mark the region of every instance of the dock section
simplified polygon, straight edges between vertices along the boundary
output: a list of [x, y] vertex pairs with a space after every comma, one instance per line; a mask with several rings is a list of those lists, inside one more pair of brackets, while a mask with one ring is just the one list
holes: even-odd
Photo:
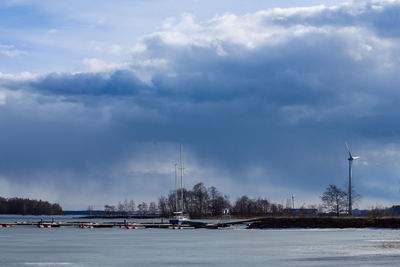
[[129, 222], [125, 221], [109, 222], [102, 222], [80, 221], [44, 221], [30, 221], [8, 222], [0, 222], [0, 228], [7, 228], [19, 226], [33, 226], [41, 228], [55, 228], [64, 227], [89, 228], [112, 228], [116, 227], [126, 229], [137, 229], [150, 228], [173, 229], [198, 228], [215, 229], [228, 227], [232, 225], [228, 223], [208, 223], [197, 221], [189, 221], [179, 226], [173, 225], [169, 223], [159, 222]]

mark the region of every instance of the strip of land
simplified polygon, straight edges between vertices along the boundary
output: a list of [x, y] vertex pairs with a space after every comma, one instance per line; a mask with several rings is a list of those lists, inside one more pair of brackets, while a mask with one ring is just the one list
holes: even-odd
[[369, 218], [371, 217], [363, 218], [345, 217], [341, 218], [323, 217], [269, 217], [267, 218], [263, 218], [256, 221], [252, 222], [248, 225], [248, 229], [256, 229], [279, 228], [400, 228], [400, 217], [380, 218]]

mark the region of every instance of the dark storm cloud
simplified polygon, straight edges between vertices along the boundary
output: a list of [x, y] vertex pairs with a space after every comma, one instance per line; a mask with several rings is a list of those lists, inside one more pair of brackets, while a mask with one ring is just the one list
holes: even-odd
[[109, 75], [105, 75], [100, 73], [87, 73], [71, 74], [67, 73], [55, 74], [50, 74], [36, 81], [31, 84], [32, 88], [52, 94], [67, 95], [137, 95], [143, 88], [147, 89], [147, 87], [129, 71], [116, 71]]
[[[131, 193], [156, 196], [166, 191], [176, 157], [178, 144], [183, 143], [187, 149], [189, 182], [204, 181], [227, 187], [223, 192], [236, 187], [234, 194], [244, 193], [282, 198], [287, 197], [274, 195], [274, 191], [285, 192], [299, 191], [303, 198], [316, 198], [329, 182], [343, 186], [346, 179], [346, 154], [343, 142], [350, 141], [354, 150], [363, 154], [355, 169], [355, 184], [364, 198], [393, 200], [398, 192], [389, 188], [399, 171], [390, 164], [384, 164], [378, 155], [388, 153], [388, 162], [396, 162], [400, 156], [398, 142], [400, 130], [397, 124], [399, 95], [397, 17], [400, 3], [375, 1], [331, 8], [315, 7], [311, 8], [271, 10], [238, 17], [228, 14], [197, 25], [189, 15], [145, 38], [134, 50], [129, 66], [111, 72], [97, 73], [67, 73], [51, 74], [33, 79], [2, 78], [0, 101], [0, 121], [4, 127], [0, 134], [2, 153], [0, 173], [5, 180], [22, 182], [32, 177], [39, 180], [63, 174], [59, 182], [68, 190], [76, 189], [76, 183], [96, 184], [93, 194], [115, 196], [129, 194], [126, 183], [133, 188]], [[385, 176], [377, 190], [374, 182], [382, 166], [386, 167]]]

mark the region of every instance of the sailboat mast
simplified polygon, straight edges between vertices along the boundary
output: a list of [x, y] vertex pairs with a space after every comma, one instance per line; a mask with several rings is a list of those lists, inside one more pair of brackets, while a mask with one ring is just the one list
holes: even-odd
[[182, 157], [183, 151], [183, 146], [184, 145], [180, 144], [180, 163], [181, 179], [180, 181], [181, 185], [181, 209], [182, 213], [184, 209], [183, 192], [183, 172], [184, 174], [183, 169], [184, 171], [183, 166], [183, 161]]

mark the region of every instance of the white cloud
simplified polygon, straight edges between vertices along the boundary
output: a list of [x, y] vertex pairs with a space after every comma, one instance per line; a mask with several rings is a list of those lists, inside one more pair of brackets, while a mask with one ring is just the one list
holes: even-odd
[[0, 54], [2, 54], [9, 57], [14, 57], [22, 55], [26, 55], [27, 53], [27, 52], [22, 50], [16, 49], [14, 45], [1, 45], [0, 43]]
[[127, 65], [122, 63], [122, 64], [111, 63], [107, 63], [102, 60], [103, 59], [93, 58], [85, 58], [82, 63], [88, 68], [90, 72], [107, 72], [119, 69], [125, 68]]
[[147, 47], [146, 46], [143, 42], [140, 42], [136, 44], [131, 50], [132, 53], [140, 53], [146, 51]]
[[24, 81], [33, 80], [37, 78], [38, 76], [33, 74], [29, 72], [23, 72], [15, 74], [4, 73], [0, 72], [0, 79], [16, 81]]

